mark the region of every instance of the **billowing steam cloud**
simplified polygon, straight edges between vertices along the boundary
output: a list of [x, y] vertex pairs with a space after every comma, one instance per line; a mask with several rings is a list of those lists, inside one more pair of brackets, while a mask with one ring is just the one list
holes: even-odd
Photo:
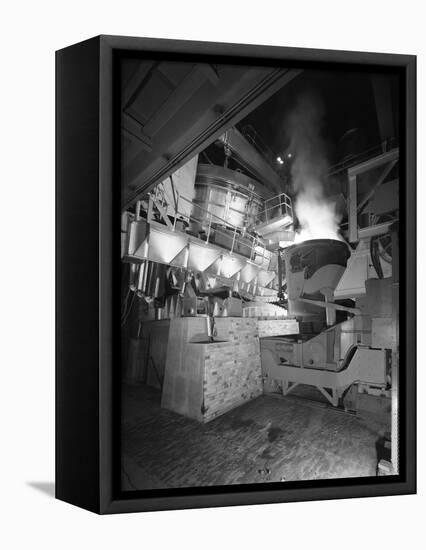
[[295, 237], [295, 242], [302, 242], [309, 239], [333, 239], [340, 240], [339, 227], [340, 217], [336, 212], [336, 204], [326, 197], [328, 167], [327, 154], [324, 141], [321, 134], [321, 129], [324, 112], [319, 100], [310, 95], [306, 95], [298, 100], [298, 104], [287, 120], [286, 126], [290, 139], [290, 149], [294, 157], [294, 161], [291, 170], [293, 189], [295, 196], [293, 203], [299, 224]]

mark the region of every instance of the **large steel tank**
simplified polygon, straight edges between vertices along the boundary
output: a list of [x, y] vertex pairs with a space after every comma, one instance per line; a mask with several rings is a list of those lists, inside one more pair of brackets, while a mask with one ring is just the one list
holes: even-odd
[[243, 229], [254, 223], [257, 216], [263, 209], [264, 199], [255, 191], [259, 187], [259, 183], [240, 172], [219, 166], [204, 164], [199, 164], [195, 182], [195, 197], [193, 201], [192, 217], [203, 227], [209, 227], [210, 221], [214, 225], [222, 225]]
[[304, 318], [312, 317], [325, 316], [325, 308], [304, 302], [301, 298], [323, 302], [327, 301], [332, 302], [334, 291], [345, 270], [350, 253], [350, 249], [345, 242], [331, 239], [313, 239], [288, 247], [283, 254], [287, 285], [289, 314]]

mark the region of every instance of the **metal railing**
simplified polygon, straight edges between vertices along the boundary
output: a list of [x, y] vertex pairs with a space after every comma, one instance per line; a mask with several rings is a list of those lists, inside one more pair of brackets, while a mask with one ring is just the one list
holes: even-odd
[[[189, 199], [177, 193], [175, 217], [173, 225], [173, 230], [175, 230], [178, 217], [188, 223], [193, 222], [205, 226], [206, 236], [205, 244], [209, 244], [212, 229], [225, 237], [229, 237], [229, 231], [232, 232], [232, 242], [230, 252], [233, 253], [236, 248], [248, 248], [250, 252], [249, 257], [250, 261], [255, 261], [256, 258], [261, 258], [262, 266], [265, 261], [270, 261], [271, 256], [261, 240], [257, 237], [249, 233], [241, 234], [241, 229], [228, 223], [225, 224], [223, 219]], [[191, 204], [192, 208], [192, 214], [187, 214], [179, 211], [179, 205], [182, 201]], [[197, 209], [201, 212], [199, 218], [195, 212]], [[228, 231], [223, 230], [226, 224]]]
[[376, 145], [356, 154], [342, 160], [329, 168], [328, 176], [334, 176], [362, 162], [391, 150], [394, 148], [398, 147], [399, 140], [396, 138], [390, 138], [384, 142]]
[[267, 223], [278, 218], [283, 218], [289, 217], [288, 226], [293, 222], [293, 211], [291, 198], [286, 193], [282, 193], [264, 201], [265, 208], [256, 216], [254, 224], [255, 226], [262, 223]]

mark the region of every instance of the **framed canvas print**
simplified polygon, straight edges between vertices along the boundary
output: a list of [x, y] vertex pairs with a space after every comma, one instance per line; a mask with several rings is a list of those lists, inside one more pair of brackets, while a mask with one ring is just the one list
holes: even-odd
[[415, 493], [415, 192], [415, 56], [100, 36], [56, 52], [57, 192], [56, 489], [57, 498], [99, 513], [107, 513]]

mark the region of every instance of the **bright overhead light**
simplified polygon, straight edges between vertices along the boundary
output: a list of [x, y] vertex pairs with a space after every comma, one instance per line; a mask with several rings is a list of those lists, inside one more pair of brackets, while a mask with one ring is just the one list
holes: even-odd
[[282, 163], [283, 162], [280, 156], [278, 156], [276, 160], [280, 163]]
[[292, 154], [290, 153], [288, 153], [287, 157], [290, 158], [292, 158]]

